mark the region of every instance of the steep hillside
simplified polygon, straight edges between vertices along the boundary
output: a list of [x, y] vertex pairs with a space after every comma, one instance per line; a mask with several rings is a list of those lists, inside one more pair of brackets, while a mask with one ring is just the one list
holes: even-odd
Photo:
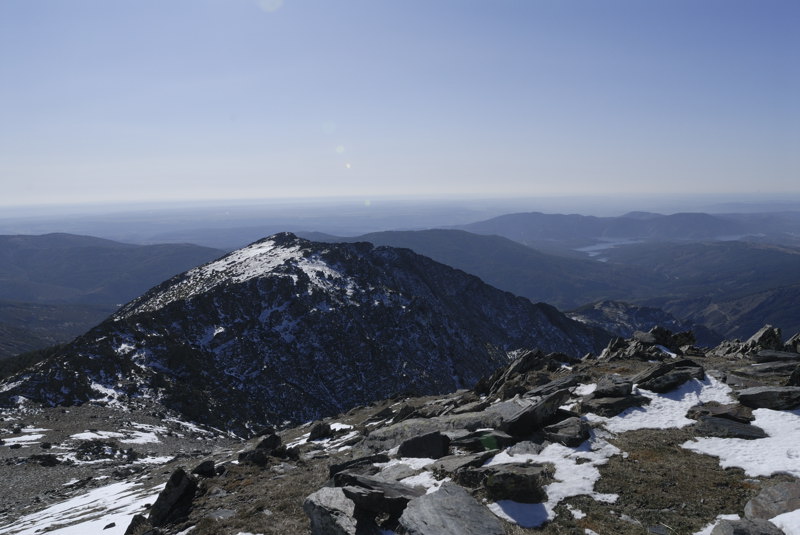
[[92, 237], [67, 234], [48, 234], [37, 236], [20, 235], [12, 236], [0, 236], [0, 299], [13, 301], [52, 304], [58, 303], [116, 305], [129, 301], [156, 284], [176, 274], [218, 257], [223, 253], [219, 250], [187, 244], [131, 245]]
[[606, 333], [574, 322], [549, 305], [537, 304], [486, 285], [477, 278], [406, 250], [366, 244], [323, 244], [306, 241], [289, 234], [278, 234], [168, 280], [125, 306], [111, 318], [29, 372], [13, 377], [0, 388], [7, 404], [22, 397], [54, 404], [78, 403], [97, 398], [122, 399], [137, 395], [152, 396], [192, 419], [234, 429], [288, 421], [302, 421], [402, 392], [435, 393], [472, 385], [477, 379], [507, 362], [507, 351], [532, 347], [579, 356], [598, 349], [609, 339]]

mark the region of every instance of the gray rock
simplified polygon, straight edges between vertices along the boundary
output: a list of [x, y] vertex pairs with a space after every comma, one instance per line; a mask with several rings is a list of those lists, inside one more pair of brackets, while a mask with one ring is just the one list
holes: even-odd
[[500, 429], [514, 436], [522, 437], [527, 436], [548, 424], [561, 406], [569, 399], [570, 393], [568, 389], [564, 389], [545, 396], [539, 400], [521, 408], [512, 416], [504, 420], [500, 425]]
[[785, 535], [783, 531], [766, 520], [754, 520], [745, 519], [741, 520], [720, 520], [711, 532], [711, 535]]
[[411, 500], [399, 520], [400, 525], [407, 535], [504, 535], [503, 523], [460, 486], [451, 482], [446, 482], [435, 492]]
[[786, 382], [786, 386], [800, 386], [800, 365], [798, 365], [793, 371]]
[[797, 363], [800, 359], [800, 353], [795, 352], [772, 350], [761, 350], [751, 357], [754, 362], [761, 363], [765, 362], [786, 361]]
[[623, 397], [605, 397], [601, 398], [589, 397], [581, 401], [580, 406], [580, 411], [582, 414], [591, 413], [606, 417], [610, 417], [615, 416], [620, 413], [629, 408], [649, 403], [651, 401], [644, 396], [634, 395]]
[[544, 428], [544, 435], [547, 440], [562, 444], [568, 447], [577, 447], [590, 437], [590, 428], [589, 424], [578, 417], [572, 417]]
[[540, 453], [545, 447], [546, 445], [531, 441], [522, 441], [512, 446], [506, 450], [506, 453], [512, 456], [517, 455], [535, 455]]
[[638, 387], [658, 393], [666, 393], [678, 387], [684, 383], [692, 379], [702, 380], [705, 376], [704, 369], [699, 367], [682, 367], [673, 369], [661, 375], [639, 383]]
[[454, 439], [450, 442], [452, 446], [472, 452], [479, 452], [500, 449], [513, 445], [517, 440], [505, 432], [496, 430], [490, 430], [486, 431], [476, 431]]
[[209, 478], [216, 476], [215, 465], [214, 460], [206, 460], [197, 465], [191, 472], [193, 474], [198, 475], [202, 477]]
[[697, 435], [726, 438], [755, 439], [764, 438], [768, 436], [761, 428], [745, 423], [737, 422], [729, 419], [709, 416], [705, 416], [700, 418], [699, 422], [693, 427]]
[[347, 497], [341, 488], [335, 488], [323, 487], [306, 498], [303, 504], [303, 509], [310, 520], [312, 535], [357, 535], [357, 523], [354, 517], [355, 509], [355, 503]]
[[370, 476], [344, 471], [335, 475], [333, 479], [335, 487], [358, 487], [373, 491], [379, 492], [387, 503], [391, 503], [402, 504], [401, 510], [408, 501], [425, 493], [425, 489], [420, 489], [397, 482], [386, 480], [377, 476]]
[[191, 476], [185, 473], [183, 469], [179, 468], [173, 472], [151, 509], [148, 519], [151, 526], [158, 527], [178, 520], [188, 515], [197, 487], [197, 481]]
[[614, 398], [623, 397], [631, 395], [633, 382], [616, 374], [611, 376], [604, 376], [598, 381], [596, 389], [593, 393], [595, 397], [601, 398], [608, 397]]
[[798, 364], [795, 362], [775, 361], [773, 362], [764, 362], [736, 369], [735, 372], [744, 375], [754, 377], [758, 377], [780, 375], [790, 375]]
[[309, 436], [308, 440], [318, 440], [333, 437], [333, 432], [329, 424], [322, 422], [318, 422], [312, 426]]
[[778, 483], [763, 490], [758, 495], [750, 500], [745, 506], [744, 513], [746, 518], [753, 519], [768, 519], [784, 513], [800, 509], [800, 481]]
[[504, 464], [491, 467], [484, 467], [485, 475], [482, 484], [490, 500], [511, 500], [523, 503], [540, 503], [547, 500], [547, 496], [543, 488], [548, 478], [547, 470], [543, 465], [529, 464], [520, 465]]
[[791, 410], [800, 407], [800, 387], [794, 386], [777, 387], [769, 386], [747, 388], [739, 391], [737, 395], [740, 402], [748, 407], [757, 408], [765, 408], [777, 410]]
[[278, 435], [274, 434], [269, 434], [262, 439], [256, 446], [256, 450], [257, 449], [272, 451], [280, 447], [282, 443], [281, 439]]
[[702, 368], [699, 364], [689, 359], [674, 359], [666, 362], [662, 362], [655, 364], [642, 372], [631, 377], [631, 381], [636, 384], [645, 383], [670, 372], [676, 369], [687, 368]]
[[752, 409], [739, 404], [722, 404], [704, 403], [690, 408], [686, 415], [689, 418], [697, 420], [709, 416], [727, 419], [745, 424], [753, 421]]
[[782, 350], [783, 346], [781, 330], [770, 325], [765, 325], [744, 343], [744, 349], [749, 351], [770, 350]]
[[550, 395], [564, 389], [570, 388], [577, 385], [583, 377], [573, 374], [557, 379], [528, 391], [525, 395], [525, 397], [542, 397]]
[[484, 452], [471, 454], [459, 455], [452, 455], [441, 458], [426, 468], [437, 475], [445, 475], [449, 476], [464, 468], [481, 466], [485, 461], [497, 454], [500, 450], [490, 450]]
[[378, 454], [361, 457], [329, 466], [329, 477], [333, 477], [337, 473], [346, 470], [354, 471], [360, 473], [369, 474], [373, 474], [377, 472], [378, 468], [374, 467], [374, 463], [384, 463], [390, 460], [387, 454], [382, 453]]
[[421, 458], [428, 458], [437, 459], [447, 455], [450, 444], [450, 439], [445, 435], [437, 431], [411, 438], [404, 441], [400, 444], [398, 451], [398, 456], [402, 457]]

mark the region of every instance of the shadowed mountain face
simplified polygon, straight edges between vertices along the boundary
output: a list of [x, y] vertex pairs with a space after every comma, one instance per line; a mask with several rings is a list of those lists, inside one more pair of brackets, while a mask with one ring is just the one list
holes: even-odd
[[577, 356], [602, 348], [610, 336], [571, 320], [549, 305], [538, 304], [488, 286], [477, 278], [401, 248], [375, 247], [367, 243], [324, 244], [305, 241], [290, 234], [278, 234], [171, 279], [120, 309], [114, 316], [29, 372], [11, 378], [1, 389], [7, 404], [24, 397], [55, 404], [76, 403], [100, 397], [153, 396], [190, 418], [233, 429], [285, 421], [303, 421], [402, 392], [431, 393], [467, 386], [507, 362], [507, 350], [536, 347]]
[[0, 360], [17, 354], [68, 341], [102, 321], [121, 304], [129, 301], [153, 286], [174, 275], [220, 256], [223, 251], [187, 244], [132, 245], [92, 237], [67, 234], [48, 234], [39, 236], [17, 235], [0, 236], [0, 339]]
[[187, 244], [132, 245], [91, 237], [66, 234], [48, 234], [39, 236], [0, 236], [0, 299], [11, 301], [54, 304], [59, 303], [105, 305], [119, 305], [139, 296], [142, 292], [176, 274], [218, 257], [223, 251]]

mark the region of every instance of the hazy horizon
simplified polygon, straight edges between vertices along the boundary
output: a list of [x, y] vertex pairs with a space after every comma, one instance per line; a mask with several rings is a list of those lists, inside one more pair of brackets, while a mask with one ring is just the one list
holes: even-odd
[[236, 199], [433, 197], [532, 198], [568, 196], [783, 195], [800, 193], [800, 105], [800, 34], [796, 33], [800, 4], [787, 0], [708, 0], [575, 2], [402, 1], [176, 0], [170, 2], [10, 0], [0, 3], [0, 171], [4, 212], [15, 206], [139, 203]]

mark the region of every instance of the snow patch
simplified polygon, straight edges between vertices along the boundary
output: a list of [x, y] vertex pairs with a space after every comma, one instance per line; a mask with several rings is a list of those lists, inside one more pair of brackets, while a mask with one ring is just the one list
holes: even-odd
[[800, 478], [800, 410], [790, 411], [779, 411], [768, 409], [757, 409], [752, 412], [755, 418], [751, 425], [762, 428], [768, 434], [766, 438], [751, 440], [732, 438], [699, 438], [683, 443], [682, 447], [694, 452], [719, 457], [721, 468], [737, 467], [742, 468], [747, 475], [756, 477], [784, 473]]
[[592, 432], [590, 439], [577, 448], [569, 448], [560, 444], [550, 444], [538, 454], [509, 455], [506, 449], [486, 462], [483, 466], [511, 463], [549, 463], [555, 467], [554, 482], [544, 487], [548, 498], [547, 502], [535, 504], [527, 504], [504, 500], [488, 506], [498, 516], [526, 528], [537, 527], [554, 518], [556, 505], [566, 498], [582, 495], [587, 495], [600, 502], [613, 503], [619, 497], [615, 494], [596, 493], [593, 486], [600, 479], [600, 473], [597, 467], [607, 463], [611, 456], [621, 454], [620, 450]]
[[660, 394], [642, 389], [637, 389], [639, 393], [650, 399], [650, 403], [641, 407], [630, 408], [616, 416], [609, 418], [587, 413], [586, 419], [593, 423], [602, 423], [607, 430], [616, 433], [640, 429], [660, 429], [681, 428], [696, 422], [686, 417], [687, 410], [700, 403], [714, 401], [721, 403], [731, 403], [735, 401], [732, 396], [732, 391], [729, 386], [710, 376], [702, 381], [695, 379], [688, 381], [676, 389], [664, 394]]

